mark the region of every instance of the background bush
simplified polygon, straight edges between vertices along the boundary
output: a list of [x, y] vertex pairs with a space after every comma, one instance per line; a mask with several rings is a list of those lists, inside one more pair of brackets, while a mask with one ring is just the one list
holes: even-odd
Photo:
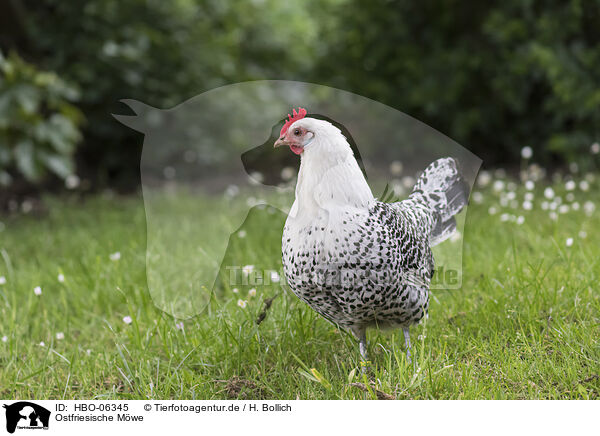
[[73, 155], [77, 144], [81, 138], [79, 127], [82, 120], [82, 113], [70, 102], [78, 100], [78, 92], [52, 72], [41, 72], [12, 53], [7, 59], [0, 51], [0, 185], [4, 187], [12, 184], [14, 178], [23, 178], [31, 183], [40, 182], [49, 170], [63, 180], [74, 173]]
[[531, 1], [511, 0], [499, 3], [441, 0], [374, 2], [353, 1], [335, 10], [336, 19], [328, 33], [333, 38], [328, 42], [329, 55], [319, 63], [317, 75], [333, 85], [358, 92], [408, 113], [448, 135], [483, 158], [486, 163], [518, 163], [521, 147], [531, 146], [537, 160], [547, 164], [578, 160], [589, 155], [589, 146], [600, 138], [600, 3], [594, 0], [552, 1]]
[[[170, 2], [155, 0], [84, 0], [73, 3], [56, 0], [10, 0], [0, 5], [0, 43], [6, 52], [12, 50], [42, 70], [54, 71], [60, 78], [81, 90], [77, 105], [87, 118], [77, 155], [77, 171], [99, 186], [138, 186], [141, 142], [141, 135], [119, 124], [109, 114], [127, 111], [118, 101], [129, 97], [165, 109], [212, 88], [234, 82], [259, 79], [281, 79], [309, 81], [338, 87], [381, 101], [424, 121], [481, 156], [487, 164], [517, 164], [521, 147], [530, 146], [538, 163], [559, 165], [586, 157], [591, 144], [599, 139], [600, 119], [600, 3], [592, 0], [549, 1], [463, 2], [434, 0], [412, 1], [309, 0], [301, 3], [270, 0], [243, 2], [224, 2], [213, 0], [181, 0]], [[1, 147], [15, 149], [14, 139], [3, 137]], [[68, 159], [62, 159], [62, 174], [71, 169]], [[47, 147], [33, 138], [31, 147]], [[13, 84], [4, 84], [3, 93]]]
[[117, 122], [110, 114], [128, 112], [118, 101], [128, 97], [159, 108], [169, 108], [207, 90], [233, 82], [285, 76], [310, 69], [315, 58], [311, 50], [317, 37], [309, 11], [275, 0], [259, 2], [184, 1], [166, 2], [159, 0], [84, 0], [73, 3], [56, 0], [30, 0], [19, 2], [15, 0], [7, 10], [14, 18], [12, 35], [5, 42], [45, 67], [59, 73], [63, 78], [78, 85], [81, 90], [79, 105], [88, 121], [84, 129], [85, 140], [79, 152], [79, 170], [101, 185], [128, 186], [139, 183], [139, 161], [142, 143], [141, 135]]

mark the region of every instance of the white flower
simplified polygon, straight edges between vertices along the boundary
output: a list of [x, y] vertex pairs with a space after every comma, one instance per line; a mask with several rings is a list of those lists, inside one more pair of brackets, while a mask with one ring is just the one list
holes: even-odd
[[233, 287], [232, 292], [237, 294], [238, 292], [239, 294], [239, 290], [238, 288], [234, 288]]
[[511, 192], [507, 192], [506, 197], [508, 200], [512, 200], [516, 198], [516, 193], [513, 191], [509, 191]]
[[533, 153], [532, 147], [526, 146], [521, 149], [521, 156], [525, 159], [529, 159], [532, 157]]
[[34, 288], [34, 294], [38, 296], [42, 294], [42, 290], [40, 286], [38, 286]]
[[516, 221], [517, 225], [522, 225], [524, 223], [525, 219], [523, 216], [518, 216]]
[[6, 343], [8, 341], [8, 337], [6, 336], [2, 336], [1, 340]]
[[397, 180], [392, 180], [390, 183], [395, 195], [399, 196], [403, 196], [406, 190], [405, 189], [402, 185], [401, 181]]
[[497, 209], [495, 207], [491, 206], [488, 210], [489, 215], [495, 215], [497, 213]]
[[558, 206], [558, 203], [555, 201], [553, 201], [549, 203], [549, 206], [550, 210], [556, 210]]
[[573, 202], [575, 198], [574, 194], [571, 192], [569, 192], [565, 197], [568, 202]]
[[270, 275], [271, 282], [276, 283], [278, 283], [280, 281], [280, 277], [278, 273], [276, 271], [272, 271]]
[[91, 349], [87, 349], [86, 352], [87, 355], [90, 356], [92, 351]]
[[586, 180], [582, 180], [579, 184], [579, 188], [583, 191], [588, 191], [590, 186], [588, 182]]
[[600, 144], [598, 143], [593, 143], [590, 148], [590, 150], [592, 154], [596, 154], [600, 153]]
[[547, 201], [543, 201], [541, 204], [542, 211], [543, 210], [548, 210], [549, 206], [549, 203]]
[[533, 206], [532, 202], [528, 200], [525, 200], [522, 205], [523, 209], [526, 210], [532, 210]]
[[493, 185], [493, 189], [495, 192], [499, 192], [503, 190], [505, 185], [504, 181], [500, 180], [496, 180]]
[[526, 192], [524, 196], [524, 199], [527, 201], [533, 201], [535, 196], [534, 195], [532, 192]]
[[571, 204], [571, 208], [575, 211], [578, 211], [580, 208], [580, 204], [578, 202], [574, 202]]
[[241, 238], [245, 238], [247, 234], [248, 233], [244, 230], [240, 230], [238, 233], [238, 237]]
[[594, 203], [590, 201], [586, 201], [583, 207], [586, 214], [586, 215], [591, 216], [595, 210], [595, 205]]
[[257, 296], [256, 295], [257, 291], [256, 288], [251, 288], [248, 292], [248, 296], [251, 297]]
[[281, 177], [284, 181], [288, 181], [292, 179], [295, 175], [295, 169], [291, 167], [287, 166], [288, 167], [284, 167], [281, 171]]
[[506, 213], [502, 213], [500, 217], [500, 221], [503, 222], [509, 221], [511, 217], [510, 214]]
[[587, 233], [583, 230], [579, 232], [578, 235], [580, 238], [585, 239], [587, 237]]
[[249, 183], [252, 185], [258, 185], [262, 183], [264, 179], [263, 174], [257, 171], [255, 171], [250, 174], [249, 175]]
[[251, 274], [254, 270], [254, 265], [244, 265], [242, 269], [243, 274], [247, 276], [247, 275]]
[[577, 173], [579, 170], [578, 164], [574, 162], [573, 162], [569, 164], [569, 170], [573, 173]]
[[565, 204], [561, 205], [560, 205], [558, 209], [559, 213], [564, 214], [568, 212], [569, 210], [569, 206]]
[[115, 261], [116, 261], [120, 260], [121, 256], [120, 252], [116, 252], [109, 255], [110, 260]]
[[461, 236], [462, 236], [460, 231], [457, 230], [451, 235], [450, 240], [452, 242], [457, 242], [461, 240]]
[[257, 205], [257, 200], [255, 197], [251, 196], [247, 198], [246, 203], [248, 207], [253, 207]]
[[178, 322], [180, 323], [176, 323], [175, 326], [178, 330], [182, 330], [183, 332], [184, 328], [184, 322]]
[[565, 188], [567, 191], [571, 191], [575, 189], [576, 187], [576, 183], [572, 180], [570, 180], [565, 183]]
[[24, 200], [21, 205], [21, 209], [23, 213], [28, 214], [33, 208], [33, 204], [31, 200]]
[[555, 195], [554, 190], [550, 187], [546, 187], [544, 191], [544, 196], [548, 199], [552, 199]]
[[525, 188], [530, 191], [534, 189], [535, 187], [535, 183], [531, 180], [527, 180], [525, 183]]
[[556, 212], [552, 211], [549, 214], [550, 219], [554, 221], [556, 221], [558, 218], [558, 214]]
[[398, 176], [402, 173], [403, 169], [403, 165], [402, 162], [395, 160], [397, 161], [392, 161], [389, 168], [390, 172], [393, 176]]
[[0, 276], [0, 285], [2, 285], [6, 284], [6, 278], [4, 276]]
[[409, 176], [404, 176], [401, 181], [403, 186], [407, 189], [412, 189], [414, 186], [416, 182], [414, 178]]
[[57, 332], [56, 334], [56, 338], [57, 340], [61, 340], [64, 339], [64, 333], [62, 332]]
[[65, 183], [65, 185], [67, 189], [74, 189], [78, 187], [80, 183], [80, 179], [77, 175], [73, 174], [66, 176]]
[[245, 300], [240, 299], [237, 301], [237, 305], [241, 308], [245, 308], [247, 304], [247, 301]]
[[481, 192], [475, 191], [477, 192], [473, 192], [472, 197], [474, 202], [479, 204], [482, 203], [483, 199], [483, 196]]
[[132, 323], [132, 317], [130, 316], [127, 316], [123, 317], [123, 322], [129, 325], [130, 324]]
[[491, 181], [492, 177], [489, 172], [484, 170], [485, 171], [481, 171], [477, 179], [477, 182], [479, 186], [484, 187], [488, 185]]
[[226, 188], [225, 192], [225, 196], [229, 198], [230, 198], [234, 197], [238, 195], [240, 190], [238, 186], [236, 185], [230, 185]]
[[64, 283], [65, 279], [64, 275], [61, 273], [59, 273], [57, 277], [57, 279], [60, 283]]
[[43, 341], [42, 340], [39, 344], [39, 346], [44, 347], [45, 346], [45, 342]]
[[567, 247], [571, 247], [572, 246], [574, 241], [573, 242], [573, 238], [567, 238], [566, 241], [566, 245]]

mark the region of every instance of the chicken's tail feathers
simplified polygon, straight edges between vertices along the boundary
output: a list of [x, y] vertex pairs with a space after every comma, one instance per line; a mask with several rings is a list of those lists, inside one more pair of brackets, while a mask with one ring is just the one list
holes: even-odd
[[435, 220], [430, 239], [430, 245], [435, 245], [445, 240], [452, 235], [456, 228], [455, 216], [467, 205], [469, 196], [469, 186], [462, 177], [455, 159], [447, 157], [439, 159], [431, 163], [418, 178], [410, 197], [426, 205], [434, 214]]

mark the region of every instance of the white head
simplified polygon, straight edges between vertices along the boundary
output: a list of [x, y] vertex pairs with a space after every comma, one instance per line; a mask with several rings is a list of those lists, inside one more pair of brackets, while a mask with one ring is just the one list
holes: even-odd
[[305, 118], [306, 110], [300, 108], [298, 112], [294, 111], [281, 130], [279, 139], [274, 143], [275, 148], [285, 144], [296, 154], [301, 155], [301, 163], [296, 190], [296, 198], [300, 203], [297, 207], [308, 209], [314, 209], [318, 206], [322, 208], [335, 205], [340, 206], [366, 207], [373, 199], [371, 192], [354, 156], [350, 145], [340, 130], [328, 121], [311, 118]]
[[277, 147], [284, 145], [288, 146], [293, 153], [303, 156], [319, 157], [328, 161], [332, 160], [337, 161], [341, 158], [347, 158], [352, 152], [348, 142], [339, 129], [327, 121], [313, 118], [305, 118], [306, 110], [300, 108], [298, 112], [294, 110], [293, 115], [284, 125], [281, 130], [279, 139], [275, 142], [274, 146]]

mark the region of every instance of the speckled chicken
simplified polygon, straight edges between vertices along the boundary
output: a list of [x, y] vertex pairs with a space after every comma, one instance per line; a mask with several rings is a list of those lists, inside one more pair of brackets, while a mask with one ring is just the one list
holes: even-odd
[[346, 139], [338, 128], [327, 121], [306, 117], [307, 111], [301, 108], [291, 114], [282, 129], [274, 147], [285, 145], [302, 158], [295, 193], [295, 200], [285, 224], [282, 241], [283, 265], [286, 278], [291, 290], [318, 313], [338, 326], [350, 330], [359, 341], [361, 356], [367, 361], [366, 329], [370, 327], [403, 328], [407, 352], [410, 359], [409, 326], [419, 322], [428, 312], [429, 286], [434, 270], [434, 259], [430, 248], [448, 238], [456, 228], [454, 216], [467, 204], [469, 186], [463, 182], [454, 159], [444, 158], [434, 161], [421, 174], [408, 198], [397, 203], [385, 203], [375, 199]]

